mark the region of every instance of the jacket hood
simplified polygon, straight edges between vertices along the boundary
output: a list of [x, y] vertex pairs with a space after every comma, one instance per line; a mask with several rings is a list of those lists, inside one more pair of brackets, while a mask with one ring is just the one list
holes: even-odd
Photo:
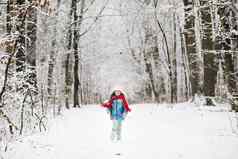
[[113, 93], [117, 90], [119, 90], [125, 97], [126, 95], [126, 94], [122, 87], [114, 87], [113, 90], [112, 88], [110, 92]]

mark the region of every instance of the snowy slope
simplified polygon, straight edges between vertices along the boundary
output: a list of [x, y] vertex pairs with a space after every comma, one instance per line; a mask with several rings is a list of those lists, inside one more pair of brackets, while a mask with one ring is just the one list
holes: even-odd
[[[90, 106], [80, 109], [72, 110], [65, 112], [63, 116], [52, 121], [52, 126], [46, 133], [38, 134], [23, 139], [9, 145], [6, 153], [1, 152], [3, 159], [111, 159], [115, 158], [128, 159], [218, 159], [238, 159], [238, 136], [233, 131], [237, 131], [233, 113], [229, 112], [224, 108], [213, 108], [215, 107], [199, 108], [193, 107], [188, 104], [183, 104], [177, 105], [173, 108], [168, 108], [163, 105], [158, 106], [151, 104], [132, 105], [133, 112], [128, 117], [124, 123], [122, 131], [123, 135], [123, 141], [119, 143], [112, 143], [109, 138], [111, 127], [111, 123], [108, 115], [104, 109], [98, 106]], [[120, 156], [114, 155], [120, 151]]]

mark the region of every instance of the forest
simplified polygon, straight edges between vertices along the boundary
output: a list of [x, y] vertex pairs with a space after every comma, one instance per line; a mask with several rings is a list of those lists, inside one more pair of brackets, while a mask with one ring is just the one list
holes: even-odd
[[231, 111], [238, 112], [238, 0], [0, 0], [0, 142], [6, 150], [6, 143], [14, 141], [19, 137], [41, 132], [47, 131], [49, 120], [61, 115], [65, 111], [75, 108], [81, 108], [101, 103], [109, 97], [113, 87], [118, 86], [124, 90], [130, 104], [150, 103], [174, 105], [185, 102], [194, 103], [200, 105], [217, 107], [221, 104], [231, 105]]

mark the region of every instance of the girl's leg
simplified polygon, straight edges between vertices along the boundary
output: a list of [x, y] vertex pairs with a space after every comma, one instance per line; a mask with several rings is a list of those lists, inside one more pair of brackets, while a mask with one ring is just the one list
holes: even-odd
[[122, 122], [123, 121], [119, 120], [117, 122], [117, 132], [116, 130], [117, 136], [117, 140], [121, 140], [121, 132]]
[[115, 138], [117, 129], [117, 120], [112, 120], [112, 125], [111, 138], [112, 142]]

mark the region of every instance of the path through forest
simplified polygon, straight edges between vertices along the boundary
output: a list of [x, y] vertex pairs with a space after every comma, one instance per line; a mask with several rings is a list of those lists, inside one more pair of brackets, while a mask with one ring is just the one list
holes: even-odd
[[[64, 115], [56, 119], [52, 120], [51, 127], [47, 132], [27, 137], [15, 143], [8, 146], [8, 151], [2, 155], [4, 159], [111, 159], [115, 158], [128, 159], [237, 159], [238, 155], [237, 146], [238, 148], [238, 136], [231, 131], [235, 126], [234, 113], [227, 112], [225, 108], [206, 107], [200, 108], [194, 107], [187, 104], [178, 104], [173, 108], [162, 105], [157, 106], [152, 104], [141, 105], [132, 105], [132, 112], [123, 124], [123, 141], [120, 143], [112, 143], [109, 138], [111, 127], [111, 123], [108, 115], [104, 109], [98, 106], [89, 106], [78, 109], [73, 109], [64, 113]], [[120, 156], [114, 155], [120, 151]]]

